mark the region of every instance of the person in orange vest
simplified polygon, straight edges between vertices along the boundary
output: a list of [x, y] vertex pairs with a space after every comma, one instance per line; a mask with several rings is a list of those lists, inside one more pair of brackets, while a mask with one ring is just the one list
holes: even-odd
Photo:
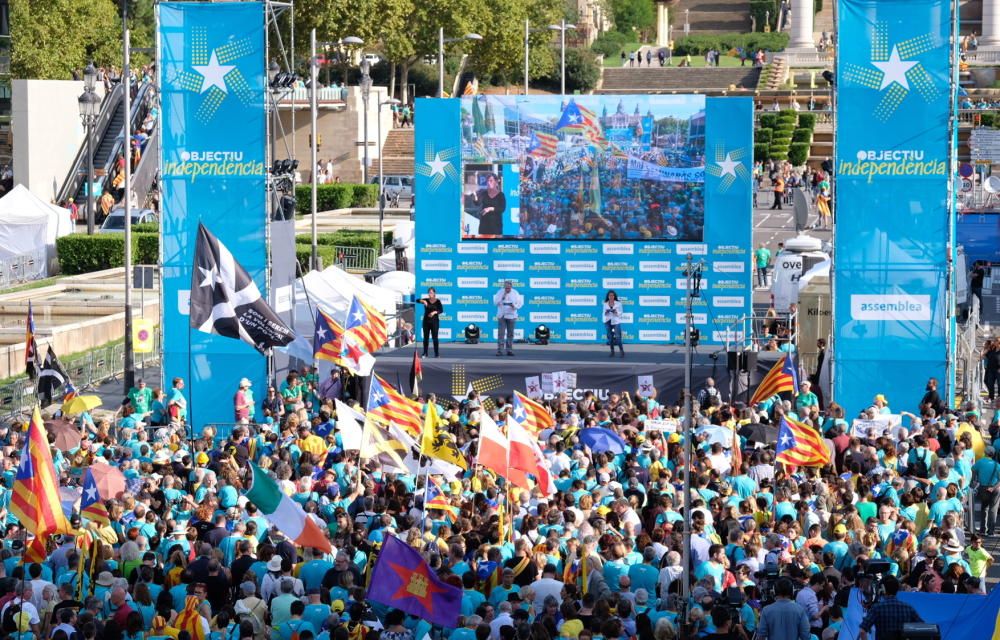
[[783, 178], [780, 173], [775, 175], [772, 181], [773, 187], [774, 201], [770, 210], [782, 210], [782, 201], [785, 187], [785, 183]]

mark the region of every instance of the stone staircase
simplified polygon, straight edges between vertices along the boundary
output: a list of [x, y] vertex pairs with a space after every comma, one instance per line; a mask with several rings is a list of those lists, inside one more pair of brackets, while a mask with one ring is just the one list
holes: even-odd
[[414, 175], [414, 128], [394, 128], [388, 134], [382, 149], [383, 159], [383, 170], [386, 175], [403, 175], [410, 176]]
[[748, 0], [680, 0], [677, 5], [670, 9], [674, 14], [674, 38], [682, 36], [686, 9], [691, 34], [740, 33], [749, 32], [751, 28], [750, 12], [750, 4]]
[[687, 92], [720, 93], [734, 87], [738, 90], [752, 91], [756, 88], [760, 70], [749, 66], [737, 68], [680, 67], [606, 68], [602, 70], [602, 82], [597, 92], [602, 94]]

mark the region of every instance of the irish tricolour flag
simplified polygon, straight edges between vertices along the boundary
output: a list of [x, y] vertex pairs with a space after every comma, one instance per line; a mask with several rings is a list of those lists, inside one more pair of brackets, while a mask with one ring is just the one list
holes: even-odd
[[301, 506], [282, 492], [277, 484], [266, 472], [251, 462], [252, 476], [252, 483], [246, 494], [247, 499], [256, 505], [270, 523], [300, 547], [309, 547], [322, 550], [327, 553], [332, 553], [332, 546], [322, 530], [304, 511]]

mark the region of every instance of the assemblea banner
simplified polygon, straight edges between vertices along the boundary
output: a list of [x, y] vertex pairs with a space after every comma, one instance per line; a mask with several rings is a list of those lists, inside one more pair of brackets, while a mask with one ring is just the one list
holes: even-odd
[[884, 393], [893, 408], [915, 411], [927, 377], [946, 377], [949, 315], [947, 304], [949, 248], [954, 210], [948, 192], [950, 143], [949, 113], [955, 98], [950, 73], [952, 16], [948, 1], [941, 0], [840, 0], [836, 158], [835, 316], [834, 398], [851, 413], [870, 404], [874, 393]]
[[232, 398], [241, 377], [249, 378], [260, 395], [265, 392], [266, 362], [249, 344], [189, 329], [189, 304], [196, 235], [200, 221], [220, 239], [264, 292], [266, 288], [265, 93], [265, 32], [264, 5], [260, 3], [202, 3], [162, 2], [157, 5], [160, 84], [162, 95], [162, 225], [164, 384], [178, 376], [186, 378], [190, 422], [197, 427], [209, 423], [234, 421]]

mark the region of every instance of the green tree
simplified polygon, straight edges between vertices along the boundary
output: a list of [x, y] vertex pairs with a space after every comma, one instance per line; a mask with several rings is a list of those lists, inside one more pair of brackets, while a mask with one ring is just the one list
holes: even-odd
[[14, 78], [45, 79], [70, 79], [73, 70], [82, 68], [92, 59], [95, 64], [120, 66], [122, 60], [118, 4], [113, 0], [10, 0], [11, 50], [11, 73]]
[[530, 55], [529, 66], [532, 77], [539, 77], [549, 74], [555, 66], [555, 57], [553, 53], [553, 35], [545, 28], [550, 24], [558, 22], [562, 15], [562, 2], [558, 0], [483, 0], [483, 7], [474, 26], [476, 32], [483, 36], [483, 40], [468, 48], [470, 55], [470, 67], [484, 78], [500, 79], [505, 84], [514, 78], [517, 85], [523, 81], [525, 20], [529, 21], [532, 30], [542, 29], [530, 35]]
[[655, 24], [655, 14], [652, 0], [611, 0], [610, 3], [615, 27], [617, 31], [627, 34], [649, 30]]

